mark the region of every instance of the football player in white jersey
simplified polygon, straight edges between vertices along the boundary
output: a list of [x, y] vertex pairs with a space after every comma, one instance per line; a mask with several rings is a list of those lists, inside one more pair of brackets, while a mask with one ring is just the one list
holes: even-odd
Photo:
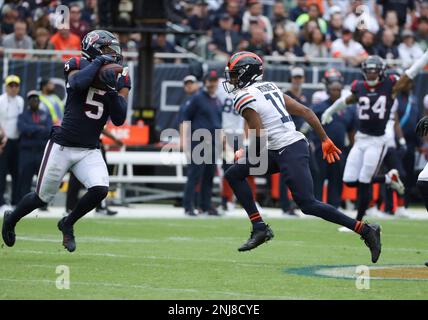
[[[263, 220], [256, 206], [246, 179], [254, 165], [252, 154], [267, 155], [260, 158], [267, 161], [267, 174], [280, 172], [285, 175], [286, 182], [292, 193], [293, 198], [303, 213], [317, 216], [326, 220], [346, 227], [360, 234], [371, 252], [371, 257], [373, 264], [377, 261], [381, 252], [380, 226], [376, 224], [367, 224], [348, 217], [333, 207], [316, 200], [314, 196], [312, 178], [309, 167], [309, 146], [303, 134], [297, 131], [290, 115], [301, 116], [311, 125], [322, 141], [323, 156], [330, 164], [340, 159], [339, 155], [341, 152], [328, 137], [316, 115], [311, 110], [283, 93], [273, 82], [262, 82], [263, 70], [263, 62], [256, 54], [249, 52], [238, 52], [231, 57], [225, 71], [226, 80], [225, 87], [227, 91], [235, 93], [234, 107], [245, 119], [250, 129], [256, 132], [255, 138], [250, 141], [247, 156], [245, 150], [241, 149], [236, 152], [237, 161], [225, 174], [237, 198], [246, 211], [251, 221], [253, 228], [249, 239], [237, 250], [242, 251], [250, 250], [273, 238], [273, 233], [271, 229]], [[261, 145], [262, 140], [261, 135], [267, 131], [267, 150]]]

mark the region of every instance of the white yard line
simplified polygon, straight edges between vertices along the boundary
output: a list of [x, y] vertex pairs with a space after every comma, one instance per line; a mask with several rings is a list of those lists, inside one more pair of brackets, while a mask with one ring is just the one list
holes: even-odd
[[[232, 297], [248, 298], [261, 299], [304, 299], [302, 298], [297, 298], [294, 296], [267, 296], [259, 294], [255, 295], [241, 292], [233, 291], [202, 290], [193, 288], [178, 288], [158, 287], [154, 287], [148, 284], [126, 284], [118, 283], [96, 282], [76, 281], [70, 280], [70, 291], [75, 286], [105, 287], [112, 288], [144, 289], [145, 293], [149, 290], [156, 291], [160, 291], [184, 293], [193, 293], [197, 295], [208, 294], [212, 295], [213, 294], [224, 295]], [[41, 283], [55, 286], [56, 281], [52, 280], [40, 279], [16, 279], [0, 278], [0, 282], [27, 283], [31, 282], [34, 283]]]

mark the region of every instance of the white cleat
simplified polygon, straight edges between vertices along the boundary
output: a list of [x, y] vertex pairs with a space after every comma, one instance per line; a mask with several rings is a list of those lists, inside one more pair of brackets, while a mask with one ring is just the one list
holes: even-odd
[[392, 189], [396, 190], [399, 195], [404, 195], [405, 191], [405, 189], [404, 185], [401, 180], [399, 176], [398, 170], [394, 169], [392, 169], [386, 174], [390, 177], [391, 181], [390, 185]]
[[339, 227], [338, 230], [340, 232], [348, 233], [353, 232], [352, 230], [347, 228], [348, 227], [341, 226], [343, 227]]
[[366, 210], [366, 216], [373, 218], [385, 218], [390, 216], [386, 214], [381, 211], [375, 206], [372, 207]]
[[394, 215], [397, 217], [402, 218], [409, 218], [413, 217], [411, 215], [404, 206], [400, 206], [402, 207], [397, 207], [397, 208]]

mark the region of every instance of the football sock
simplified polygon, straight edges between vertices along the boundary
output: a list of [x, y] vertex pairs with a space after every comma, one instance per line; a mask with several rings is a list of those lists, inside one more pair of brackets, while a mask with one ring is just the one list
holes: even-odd
[[108, 191], [108, 187], [104, 186], [94, 186], [96, 187], [89, 188], [87, 193], [81, 198], [72, 212], [68, 215], [64, 221], [65, 226], [72, 226], [82, 217], [97, 206], [107, 195]]
[[225, 172], [225, 176], [234, 192], [237, 199], [246, 211], [253, 226], [253, 229], [264, 229], [266, 225], [265, 224], [256, 206], [250, 186], [246, 178], [247, 177], [246, 173], [242, 170], [240, 166], [234, 166]]
[[423, 200], [426, 208], [428, 212], [428, 181], [424, 181], [418, 180], [417, 182], [417, 186], [419, 190]]
[[36, 209], [44, 206], [48, 204], [44, 202], [43, 202], [35, 192], [31, 192], [24, 196], [13, 211], [11, 215], [11, 221], [14, 225], [15, 224], [21, 219]]
[[358, 187], [358, 211], [356, 220], [360, 222], [363, 218], [369, 205], [370, 201], [370, 184], [366, 183], [360, 183]]
[[388, 184], [391, 183], [391, 178], [389, 176], [385, 175], [378, 175], [380, 176], [376, 176], [372, 178], [372, 183], [384, 183]]
[[355, 228], [356, 221], [353, 219], [347, 216], [332, 206], [319, 201], [314, 199], [311, 201], [307, 201], [303, 203], [297, 203], [297, 204], [304, 214], [316, 216], [325, 220], [348, 228], [352, 230]]

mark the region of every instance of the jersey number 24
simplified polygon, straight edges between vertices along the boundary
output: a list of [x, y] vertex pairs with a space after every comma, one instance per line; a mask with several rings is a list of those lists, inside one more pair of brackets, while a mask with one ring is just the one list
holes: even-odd
[[378, 115], [378, 119], [385, 119], [386, 109], [387, 97], [383, 95], [378, 98], [378, 100], [371, 106], [370, 100], [367, 96], [360, 97], [359, 102], [359, 119], [362, 120], [370, 120], [370, 115], [368, 111], [371, 109], [373, 113]]

